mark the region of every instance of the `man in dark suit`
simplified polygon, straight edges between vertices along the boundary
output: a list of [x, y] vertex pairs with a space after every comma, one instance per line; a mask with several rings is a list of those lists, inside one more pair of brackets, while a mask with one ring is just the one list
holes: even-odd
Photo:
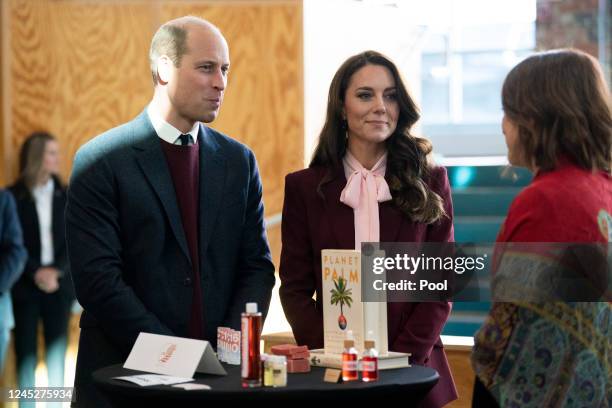
[[100, 367], [124, 361], [140, 332], [146, 332], [205, 339], [215, 343], [217, 326], [240, 327], [240, 314], [247, 302], [257, 302], [265, 316], [274, 282], [274, 270], [265, 233], [261, 182], [254, 154], [242, 144], [200, 123], [214, 121], [223, 98], [229, 66], [228, 46], [220, 31], [209, 22], [193, 17], [183, 17], [164, 24], [153, 37], [150, 53], [151, 70], [155, 86], [153, 99], [145, 111], [132, 121], [97, 137], [82, 147], [77, 154], [68, 194], [67, 219], [67, 237], [69, 256], [77, 298], [84, 308], [75, 381], [76, 406], [106, 406], [105, 402], [92, 384], [91, 373]]
[[0, 374], [3, 374], [4, 362], [7, 348], [9, 341], [10, 331], [14, 325], [14, 319], [12, 309], [10, 290], [12, 286], [17, 280], [23, 271], [23, 267], [25, 263], [27, 255], [23, 242], [22, 232], [19, 221], [14, 199], [8, 191], [0, 190]]

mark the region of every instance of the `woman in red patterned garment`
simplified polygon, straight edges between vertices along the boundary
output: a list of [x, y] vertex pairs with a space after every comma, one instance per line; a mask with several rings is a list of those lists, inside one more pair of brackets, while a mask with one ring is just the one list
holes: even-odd
[[[485, 323], [476, 335], [471, 362], [477, 375], [472, 406], [532, 407], [608, 407], [612, 405], [612, 355], [609, 344], [612, 333], [612, 317], [609, 295], [602, 290], [601, 301], [578, 301], [581, 294], [574, 290], [572, 299], [560, 298], [560, 292], [552, 293], [549, 286], [540, 284], [545, 274], [555, 280], [550, 271], [567, 271], [567, 259], [557, 256], [541, 257], [543, 252], [565, 248], [565, 254], [579, 242], [590, 254], [612, 241], [612, 189], [611, 166], [612, 126], [609, 90], [598, 62], [585, 53], [570, 48], [539, 53], [526, 59], [510, 71], [503, 85], [502, 102], [504, 113], [502, 128], [507, 142], [509, 164], [529, 168], [534, 174], [533, 181], [514, 200], [497, 239], [496, 257], [497, 265], [493, 282], [494, 303]], [[528, 259], [499, 249], [509, 245], [519, 246], [532, 256]], [[609, 278], [609, 266], [603, 254], [603, 285], [593, 285], [602, 289]], [[592, 274], [594, 258], [579, 259], [588, 265], [583, 271]], [[505, 301], [498, 301], [501, 287]], [[527, 282], [537, 282], [531, 288]]]

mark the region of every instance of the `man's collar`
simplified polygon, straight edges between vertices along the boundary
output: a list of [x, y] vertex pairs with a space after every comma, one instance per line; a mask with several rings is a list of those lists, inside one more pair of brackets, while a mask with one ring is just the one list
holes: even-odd
[[[155, 131], [160, 138], [170, 144], [180, 144], [180, 135], [183, 133], [177, 129], [162, 118], [150, 104], [147, 108], [147, 113]], [[195, 122], [191, 130], [188, 132], [192, 137], [193, 142], [197, 144], [199, 127], [199, 122]]]

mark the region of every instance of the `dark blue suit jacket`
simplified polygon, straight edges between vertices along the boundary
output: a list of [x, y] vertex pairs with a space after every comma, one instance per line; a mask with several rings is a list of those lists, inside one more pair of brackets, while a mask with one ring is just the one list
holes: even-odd
[[199, 284], [202, 291], [206, 338], [215, 345], [217, 326], [240, 327], [240, 315], [247, 302], [257, 302], [265, 317], [268, 308], [274, 281], [274, 270], [265, 232], [261, 182], [254, 154], [242, 144], [210, 128], [200, 125], [198, 140], [200, 151], [199, 253], [201, 282], [191, 282], [191, 261], [172, 180], [160, 142], [145, 111], [132, 121], [98, 136], [80, 148], [76, 156], [69, 188], [66, 214], [69, 257], [77, 298], [84, 308], [76, 375], [77, 401], [91, 381], [91, 371], [101, 366], [124, 361], [140, 332], [187, 336], [193, 288], [191, 284]]
[[11, 329], [14, 325], [10, 289], [17, 280], [23, 271], [23, 267], [25, 263], [27, 255], [23, 242], [22, 232], [14, 199], [8, 191], [4, 190], [0, 190], [0, 330], [5, 329]]

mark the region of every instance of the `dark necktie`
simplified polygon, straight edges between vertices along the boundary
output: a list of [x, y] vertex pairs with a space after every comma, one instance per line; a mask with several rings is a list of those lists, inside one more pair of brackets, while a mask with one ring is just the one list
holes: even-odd
[[191, 139], [191, 135], [189, 134], [182, 134], [179, 136], [181, 143], [182, 146], [186, 146], [190, 144]]

